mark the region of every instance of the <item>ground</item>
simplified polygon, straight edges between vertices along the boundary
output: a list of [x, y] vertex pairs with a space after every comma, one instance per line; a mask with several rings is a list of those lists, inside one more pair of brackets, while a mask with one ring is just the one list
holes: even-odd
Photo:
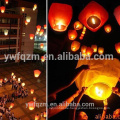
[[[26, 88], [30, 91], [31, 90], [29, 89], [34, 89], [34, 91], [35, 91], [33, 95], [30, 94], [30, 92], [29, 93], [28, 97], [22, 99], [22, 98], [15, 100], [14, 104], [15, 104], [12, 110], [13, 113], [14, 111], [15, 117], [19, 118], [19, 117], [23, 120], [35, 120], [35, 115], [38, 114], [40, 115], [40, 113], [46, 111], [46, 108], [44, 107], [36, 108], [32, 111], [31, 111], [27, 108], [25, 103], [27, 103], [33, 100], [33, 97], [36, 97], [37, 103], [45, 103], [46, 101], [46, 74], [45, 65], [40, 65], [40, 67], [34, 63], [30, 62], [32, 63], [28, 62], [30, 63], [13, 64], [5, 65], [0, 66], [0, 78], [4, 78], [7, 77], [8, 79], [13, 71], [18, 79], [19, 76], [25, 84]], [[2, 85], [4, 86], [0, 87], [0, 97], [4, 96], [2, 95], [5, 94], [9, 94], [11, 95], [13, 91], [11, 88], [11, 85], [7, 84], [8, 85]], [[40, 76], [40, 82], [38, 82], [36, 78], [34, 76], [34, 72], [33, 74], [34, 69], [40, 69], [42, 72]]]

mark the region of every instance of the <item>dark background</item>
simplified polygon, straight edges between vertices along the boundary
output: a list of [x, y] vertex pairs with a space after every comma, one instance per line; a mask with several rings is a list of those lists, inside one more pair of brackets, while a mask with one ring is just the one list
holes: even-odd
[[[115, 8], [119, 5], [120, 5], [120, 0], [94, 0], [101, 5], [107, 10], [109, 14], [109, 18], [105, 25], [109, 23], [112, 27], [112, 29], [111, 33], [107, 34], [104, 30], [104, 26], [100, 28], [97, 32], [93, 32], [87, 29], [83, 40], [81, 41], [80, 42], [79, 38], [75, 39], [81, 43], [81, 45], [91, 46], [93, 44], [99, 45], [97, 46], [99, 47], [104, 47], [105, 51], [104, 54], [113, 54], [115, 59], [116, 58], [120, 59], [120, 55], [117, 54], [115, 50], [115, 43], [120, 42], [120, 27], [117, 22], [113, 14]], [[64, 51], [71, 52], [71, 41], [68, 39], [67, 34], [69, 29], [73, 29], [73, 23], [78, 20], [78, 16], [80, 12], [91, 0], [48, 0], [48, 11], [51, 5], [51, 4], [55, 2], [59, 3], [63, 3], [71, 5], [73, 9], [73, 16], [70, 24], [67, 30], [67, 31], [61, 33], [53, 31], [50, 26], [48, 23], [48, 53], [51, 53], [57, 56], [58, 53], [62, 53]], [[75, 68], [78, 62], [74, 60], [70, 61], [53, 61], [49, 60], [48, 63], [48, 92], [50, 93], [69, 82], [73, 77], [75, 72]], [[58, 100], [54, 101], [58, 103], [63, 101], [67, 98], [71, 96], [77, 89], [74, 83], [72, 86], [65, 90], [61, 92], [57, 95], [57, 99]], [[111, 109], [107, 111], [107, 114], [113, 114], [113, 111], [120, 107], [120, 98], [113, 94], [108, 99], [108, 103], [110, 108]], [[49, 119], [52, 120], [68, 120], [69, 118], [69, 110], [64, 110], [64, 111]], [[88, 102], [95, 103], [95, 107], [103, 107], [103, 102], [94, 100], [85, 95], [84, 96], [81, 101], [82, 104], [82, 102], [86, 103]], [[87, 110], [82, 110], [80, 111], [85, 111], [88, 115], [89, 116], [89, 120], [95, 120], [95, 115], [100, 114], [102, 114], [102, 110], [95, 110], [89, 109]], [[120, 84], [116, 84], [118, 85], [116, 86], [120, 88]], [[81, 31], [77, 32], [79, 33], [78, 37], [79, 37]], [[79, 49], [75, 54], [81, 51]]]

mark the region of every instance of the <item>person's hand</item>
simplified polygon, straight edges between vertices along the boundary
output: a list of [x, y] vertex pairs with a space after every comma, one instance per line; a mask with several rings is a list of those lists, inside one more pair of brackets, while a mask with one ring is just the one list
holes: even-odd
[[82, 65], [81, 67], [86, 70], [91, 68], [87, 65]]
[[107, 106], [108, 104], [107, 100], [108, 99], [104, 100], [103, 101], [104, 106]]
[[78, 92], [77, 90], [73, 97], [76, 98], [80, 93], [79, 89]]
[[52, 94], [48, 96], [48, 100], [49, 102], [57, 100], [56, 99], [56, 94]]
[[113, 93], [118, 93], [119, 89], [117, 87], [113, 87], [112, 90]]

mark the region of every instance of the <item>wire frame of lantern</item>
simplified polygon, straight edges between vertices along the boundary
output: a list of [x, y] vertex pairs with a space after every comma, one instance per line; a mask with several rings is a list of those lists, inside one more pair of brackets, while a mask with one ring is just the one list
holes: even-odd
[[8, 34], [8, 30], [6, 28], [4, 31], [4, 35], [7, 36]]
[[50, 25], [52, 29], [58, 32], [62, 32], [67, 30], [67, 28], [71, 21], [72, 17], [73, 11], [71, 6], [67, 4], [56, 3], [52, 3], [52, 5], [50, 7], [48, 16], [48, 20]]
[[80, 42], [76, 41], [73, 41], [71, 45], [71, 49], [74, 53], [75, 52], [78, 50], [79, 50], [80, 46]]
[[3, 6], [0, 7], [1, 13], [5, 13], [5, 7]]
[[23, 7], [21, 8], [22, 12], [25, 12], [25, 7]]
[[74, 24], [74, 29], [77, 30], [81, 30], [83, 27], [83, 25], [78, 21], [77, 20]]
[[28, 17], [27, 15], [26, 20], [28, 23], [31, 21], [31, 17], [29, 16]]
[[77, 34], [78, 35], [76, 30], [69, 30], [68, 33], [68, 38], [71, 40], [75, 40], [77, 38]]
[[40, 76], [41, 72], [40, 70], [34, 70], [34, 77], [37, 78]]
[[98, 48], [98, 52], [101, 56], [104, 52], [104, 48], [103, 47], [100, 47]]
[[120, 54], [120, 42], [115, 44], [115, 50], [118, 51], [116, 52]]
[[98, 52], [97, 51], [97, 45], [92, 45], [91, 48], [92, 48], [94, 53]]
[[9, 2], [9, 0], [5, 0], [5, 3], [8, 4]]
[[107, 24], [109, 25], [105, 25], [104, 28], [104, 29], [106, 33], [110, 33], [112, 29], [111, 25]]

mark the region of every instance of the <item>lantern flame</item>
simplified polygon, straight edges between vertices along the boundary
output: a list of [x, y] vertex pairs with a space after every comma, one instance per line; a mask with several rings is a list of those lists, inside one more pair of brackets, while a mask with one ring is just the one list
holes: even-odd
[[96, 94], [100, 97], [102, 97], [103, 91], [104, 90], [102, 90], [97, 87], [95, 88]]
[[91, 19], [93, 24], [96, 24], [96, 22], [94, 18]]

